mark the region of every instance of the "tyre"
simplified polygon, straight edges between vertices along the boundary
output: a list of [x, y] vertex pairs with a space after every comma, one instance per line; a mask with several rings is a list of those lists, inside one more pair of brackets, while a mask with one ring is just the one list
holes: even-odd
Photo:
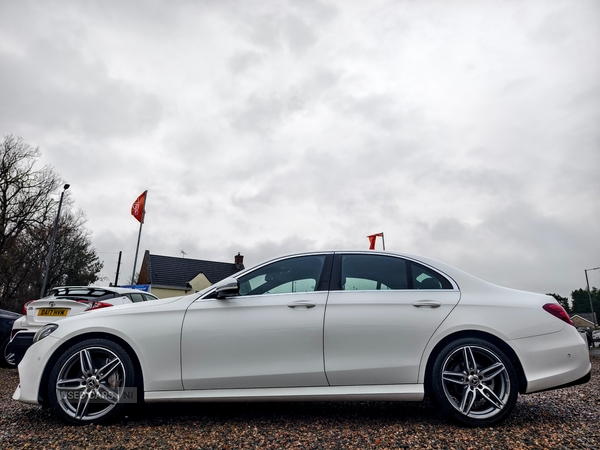
[[10, 340], [7, 338], [0, 343], [0, 367], [7, 368], [15, 368], [18, 366], [15, 362], [15, 356], [13, 353], [9, 353], [7, 348]]
[[48, 396], [51, 406], [60, 419], [65, 423], [79, 425], [105, 423], [117, 417], [129, 403], [136, 403], [134, 383], [135, 378], [134, 367], [129, 355], [121, 346], [107, 339], [90, 339], [74, 345], [63, 354], [55, 364], [49, 377]]
[[434, 399], [446, 414], [463, 425], [472, 426], [491, 426], [505, 419], [517, 403], [518, 385], [515, 369], [504, 353], [496, 346], [484, 340], [475, 338], [463, 338], [449, 344], [440, 353], [434, 363], [431, 381], [431, 388]]

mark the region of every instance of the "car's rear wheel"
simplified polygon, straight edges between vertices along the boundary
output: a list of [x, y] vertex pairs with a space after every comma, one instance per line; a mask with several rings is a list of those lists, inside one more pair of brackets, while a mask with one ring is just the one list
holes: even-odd
[[490, 426], [503, 420], [515, 406], [518, 394], [517, 378], [515, 370], [509, 359], [498, 347], [482, 339], [464, 338], [448, 344], [440, 353], [434, 363], [431, 381], [431, 386], [434, 398], [446, 413], [462, 424], [470, 426]]
[[106, 422], [120, 414], [127, 403], [135, 403], [134, 366], [127, 352], [119, 345], [107, 339], [91, 339], [76, 344], [64, 353], [56, 363], [49, 378], [48, 395], [51, 406], [60, 419], [69, 424], [85, 424]]

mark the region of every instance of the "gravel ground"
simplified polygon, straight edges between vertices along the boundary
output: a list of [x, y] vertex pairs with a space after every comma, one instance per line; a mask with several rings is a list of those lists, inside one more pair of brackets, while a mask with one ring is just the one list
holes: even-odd
[[519, 397], [518, 403], [510, 418], [495, 428], [469, 429], [447, 423], [432, 403], [353, 402], [333, 403], [284, 403], [154, 404], [136, 408], [126, 417], [112, 425], [75, 427], [62, 425], [51, 411], [13, 401], [11, 397], [18, 383], [17, 370], [0, 369], [0, 449], [44, 448], [53, 449], [143, 449], [147, 448], [194, 449], [346, 449], [600, 449], [600, 397], [598, 389], [600, 382], [600, 355], [592, 355], [592, 382], [581, 386]]

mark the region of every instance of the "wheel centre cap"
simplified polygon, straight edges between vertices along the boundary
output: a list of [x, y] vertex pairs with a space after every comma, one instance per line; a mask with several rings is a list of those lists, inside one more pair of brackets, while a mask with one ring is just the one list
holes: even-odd
[[89, 389], [96, 389], [99, 387], [99, 383], [96, 377], [88, 377], [86, 381], [86, 387]]
[[476, 387], [480, 385], [480, 380], [478, 376], [476, 375], [471, 375], [469, 378], [469, 385], [473, 387]]

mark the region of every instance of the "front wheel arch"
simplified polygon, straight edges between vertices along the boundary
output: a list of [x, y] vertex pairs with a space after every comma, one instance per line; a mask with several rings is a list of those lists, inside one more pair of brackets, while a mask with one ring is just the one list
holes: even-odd
[[132, 347], [126, 341], [119, 337], [108, 333], [103, 333], [98, 332], [94, 333], [88, 333], [76, 336], [65, 342], [59, 347], [55, 351], [47, 363], [43, 373], [40, 385], [40, 391], [38, 395], [39, 403], [44, 407], [50, 406], [47, 388], [49, 379], [54, 366], [63, 353], [76, 344], [83, 341], [91, 339], [104, 339], [112, 341], [122, 347], [127, 353], [133, 364], [135, 371], [135, 385], [137, 388], [137, 395], [138, 403], [144, 403], [144, 382], [143, 373], [140, 361]]
[[501, 349], [510, 360], [516, 372], [518, 383], [518, 393], [524, 394], [527, 387], [527, 380], [521, 362], [512, 348], [502, 340], [494, 335], [485, 332], [474, 330], [456, 332], [448, 336], [441, 340], [434, 348], [430, 354], [428, 359], [425, 373], [424, 388], [426, 397], [431, 397], [431, 388], [433, 367], [441, 351], [451, 342], [464, 338], [470, 338], [481, 339], [491, 343]]

